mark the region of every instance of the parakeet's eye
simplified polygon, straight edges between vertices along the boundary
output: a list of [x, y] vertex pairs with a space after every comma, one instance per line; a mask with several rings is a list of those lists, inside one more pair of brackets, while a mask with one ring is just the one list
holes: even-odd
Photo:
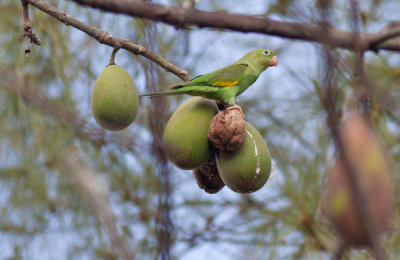
[[264, 51], [265, 56], [266, 55], [269, 55], [271, 52], [268, 50]]

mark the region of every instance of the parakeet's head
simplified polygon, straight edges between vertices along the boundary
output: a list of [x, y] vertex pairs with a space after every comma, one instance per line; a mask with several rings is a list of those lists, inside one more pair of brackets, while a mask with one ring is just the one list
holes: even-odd
[[257, 49], [248, 53], [238, 61], [243, 62], [251, 64], [256, 68], [262, 71], [272, 66], [277, 66], [278, 64], [278, 59], [274, 52], [270, 50], [266, 49]]

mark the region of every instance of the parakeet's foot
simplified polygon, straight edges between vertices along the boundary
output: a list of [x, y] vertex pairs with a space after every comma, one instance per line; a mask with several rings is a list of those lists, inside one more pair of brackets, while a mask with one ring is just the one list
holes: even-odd
[[240, 111], [244, 119], [245, 117], [245, 116], [243, 112], [242, 111], [241, 107], [237, 105], [233, 105], [235, 106], [230, 106], [225, 109], [227, 110], [231, 110], [236, 109]]

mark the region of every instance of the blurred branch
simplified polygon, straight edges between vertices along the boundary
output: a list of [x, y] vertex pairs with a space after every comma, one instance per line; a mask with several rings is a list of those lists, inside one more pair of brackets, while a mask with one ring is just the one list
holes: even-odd
[[197, 1], [198, 2], [201, 0], [181, 0], [180, 2], [180, 6], [183, 8], [194, 8]]
[[346, 245], [342, 242], [344, 241], [339, 241], [339, 244], [336, 249], [331, 258], [331, 260], [338, 260], [343, 259], [344, 256], [346, 252]]
[[[378, 242], [376, 228], [367, 209], [365, 194], [362, 192], [359, 181], [357, 178], [354, 166], [349, 160], [349, 155], [345, 147], [339, 131], [339, 127], [342, 116], [342, 111], [338, 104], [337, 99], [338, 93], [337, 86], [335, 82], [335, 74], [337, 67], [337, 59], [330, 46], [324, 46], [323, 50], [325, 60], [324, 77], [323, 77], [325, 88], [323, 101], [323, 105], [326, 111], [326, 121], [339, 157], [342, 161], [353, 195], [354, 202], [361, 218], [362, 224], [366, 231], [368, 238], [369, 244], [372, 248], [376, 259], [381, 260], [386, 259], [382, 250]], [[361, 34], [358, 29], [358, 2], [355, 0], [351, 0], [352, 27], [352, 36], [355, 46], [360, 46], [361, 38]], [[320, 0], [321, 21], [322, 19], [321, 28], [327, 38], [330, 31], [325, 28], [329, 26], [331, 19], [331, 1]], [[349, 245], [345, 244], [343, 246], [339, 246], [337, 250], [334, 254], [333, 259], [342, 257], [343, 251], [347, 249]], [[359, 60], [357, 63], [358, 66], [363, 66], [363, 55], [365, 48], [356, 49]], [[355, 73], [361, 77], [363, 76], [363, 68], [355, 68]], [[359, 78], [358, 82], [362, 82]]]
[[[226, 12], [210, 12], [197, 10], [192, 8], [170, 7], [145, 1], [133, 0], [74, 0], [75, 2], [110, 12], [125, 14], [135, 17], [143, 18], [161, 22], [184, 28], [188, 26], [204, 27], [226, 29], [243, 32], [253, 32], [306, 41], [325, 43], [332, 47], [338, 47], [351, 50], [355, 50], [359, 48], [354, 42], [352, 33], [329, 27], [329, 38], [324, 37], [325, 34], [321, 32], [321, 27], [306, 23], [288, 22], [282, 22], [266, 18], [254, 16], [224, 13]], [[383, 32], [375, 33], [360, 33], [361, 46], [365, 50], [383, 50], [400, 51], [400, 38], [396, 39], [390, 39], [400, 35], [395, 32], [388, 34]], [[38, 1], [29, 0], [30, 3]]]
[[[157, 259], [167, 260], [172, 259], [172, 252], [175, 236], [175, 228], [172, 216], [171, 216], [173, 204], [173, 184], [171, 180], [171, 173], [168, 166], [168, 160], [163, 148], [163, 135], [167, 117], [168, 106], [165, 99], [160, 99], [156, 101], [152, 101], [152, 105], [150, 111], [150, 115], [148, 119], [149, 128], [153, 137], [151, 145], [151, 150], [153, 155], [157, 162], [157, 166], [158, 180], [157, 184], [158, 190], [158, 199], [156, 223], [157, 255]], [[146, 84], [151, 92], [155, 93], [159, 91], [159, 79], [156, 72], [155, 73], [154, 63], [148, 62], [146, 78]], [[146, 39], [148, 43], [149, 49], [153, 50], [157, 47], [154, 38], [156, 27], [151, 24], [149, 24], [145, 31]]]
[[27, 56], [27, 58], [30, 51], [28, 40], [29, 39], [31, 43], [33, 43], [40, 46], [42, 44], [41, 43], [40, 39], [38, 39], [33, 31], [32, 26], [29, 19], [29, 15], [28, 4], [26, 0], [21, 0], [22, 8], [22, 16], [23, 20], [22, 29], [23, 36], [25, 39], [25, 52]]
[[[367, 208], [366, 198], [365, 194], [361, 191], [360, 183], [356, 175], [355, 166], [350, 162], [348, 153], [345, 148], [342, 140], [340, 137], [337, 127], [335, 129], [331, 126], [332, 135], [336, 144], [336, 146], [343, 161], [343, 164], [346, 170], [350, 186], [354, 193], [354, 199], [361, 217], [362, 223], [366, 231], [375, 259], [380, 260], [387, 259], [387, 257], [379, 242], [376, 224], [372, 220], [371, 215]], [[354, 74], [359, 78], [356, 78], [356, 83], [359, 88], [367, 88], [364, 67], [364, 50], [360, 50], [357, 54], [354, 70]], [[359, 4], [358, 0], [351, 0], [352, 29], [354, 36], [354, 41], [356, 44], [360, 42], [360, 29], [358, 13], [359, 13]], [[367, 109], [366, 113], [369, 118], [369, 108], [365, 108]], [[360, 102], [366, 102], [364, 96]], [[368, 98], [368, 92], [367, 97]]]
[[68, 169], [73, 173], [81, 188], [80, 190], [83, 196], [88, 202], [96, 217], [104, 226], [112, 245], [116, 250], [121, 258], [127, 260], [134, 260], [134, 255], [129, 246], [126, 239], [119, 230], [116, 222], [116, 218], [112, 212], [110, 203], [108, 197], [108, 193], [101, 179], [96, 172], [95, 172], [90, 168], [82, 163], [76, 151], [69, 149], [65, 157], [65, 163]]
[[115, 37], [110, 34], [95, 27], [85, 23], [67, 14], [63, 11], [49, 4], [43, 0], [25, 0], [30, 4], [36, 7], [51, 16], [59, 20], [65, 24], [70, 25], [79, 30], [84, 32], [95, 39], [99, 42], [115, 48], [121, 48], [126, 50], [134, 54], [143, 56], [159, 65], [167, 71], [174, 74], [183, 80], [186, 81], [190, 80], [190, 77], [186, 71], [179, 68], [165, 59], [159, 56], [153, 52], [147, 50], [142, 46], [138, 45], [127, 39], [123, 39]]
[[[371, 89], [366, 79], [365, 71], [364, 66], [364, 49], [358, 49], [355, 54], [353, 69], [353, 79], [355, 87], [355, 96], [357, 97], [357, 101], [361, 106], [362, 110], [361, 112], [370, 120], [371, 113], [370, 109], [371, 103]], [[351, 0], [351, 26], [353, 34], [354, 41], [356, 45], [360, 45], [360, 23], [358, 13], [359, 15], [359, 7], [358, 0]], [[379, 39], [378, 37], [376, 42], [378, 43]]]
[[381, 43], [385, 42], [385, 41], [395, 37], [400, 36], [400, 21], [396, 21], [398, 22], [392, 22], [390, 23], [381, 30], [380, 33], [377, 34], [373, 37], [371, 37], [369, 44], [371, 48], [377, 50], [376, 46], [377, 46]]
[[27, 78], [23, 81], [12, 71], [0, 67], [0, 78], [3, 84], [2, 87], [11, 94], [20, 97], [27, 104], [32, 106], [42, 113], [48, 115], [72, 128], [79, 135], [83, 136], [95, 145], [114, 144], [127, 150], [133, 153], [138, 149], [143, 151], [148, 149], [134, 141], [132, 141], [138, 138], [124, 138], [113, 135], [107, 132], [101, 128], [89, 123], [83, 119], [78, 117], [76, 113], [57, 103], [49, 99], [36, 91], [34, 91]]

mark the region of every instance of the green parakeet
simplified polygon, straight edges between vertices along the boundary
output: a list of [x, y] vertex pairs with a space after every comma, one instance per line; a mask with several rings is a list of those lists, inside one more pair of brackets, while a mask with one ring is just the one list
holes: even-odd
[[176, 85], [170, 90], [153, 94], [145, 94], [140, 96], [158, 97], [162, 96], [184, 94], [195, 96], [201, 96], [226, 103], [232, 106], [235, 106], [234, 98], [239, 95], [255, 82], [261, 73], [269, 67], [278, 65], [278, 59], [273, 51], [266, 49], [257, 49], [248, 53], [231, 65], [203, 75], [198, 76], [187, 82]]

